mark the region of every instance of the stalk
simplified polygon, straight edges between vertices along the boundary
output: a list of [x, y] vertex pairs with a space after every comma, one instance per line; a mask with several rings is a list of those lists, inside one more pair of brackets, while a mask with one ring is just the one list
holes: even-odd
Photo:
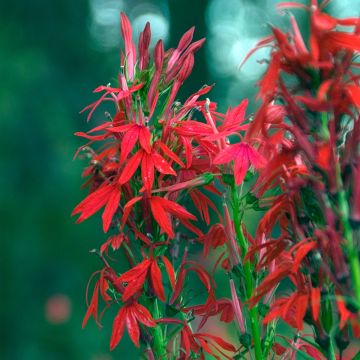
[[[234, 224], [237, 240], [241, 248], [242, 253], [241, 255], [243, 259], [248, 249], [248, 245], [244, 236], [241, 226], [240, 216], [239, 209], [239, 200], [237, 192], [236, 185], [232, 183], [231, 188], [231, 198], [233, 206], [233, 216]], [[251, 329], [252, 337], [254, 342], [255, 358], [257, 360], [262, 360], [261, 336], [260, 331], [260, 326], [258, 316], [258, 308], [256, 304], [249, 311], [250, 320], [251, 324]], [[246, 263], [243, 263], [244, 274], [246, 295], [246, 300], [249, 300], [251, 298], [253, 291], [253, 284], [252, 271], [251, 266], [249, 261], [246, 261]]]
[[[160, 326], [158, 324], [154, 329], [154, 346], [153, 351], [154, 349], [155, 357], [156, 359], [160, 359], [163, 354], [164, 346], [164, 340], [162, 331]], [[161, 318], [160, 313], [160, 311], [157, 298], [156, 300], [155, 298], [153, 305], [153, 316], [156, 320], [157, 319]]]
[[354, 292], [358, 308], [360, 305], [360, 265], [359, 260], [356, 249], [354, 245], [353, 238], [353, 234], [349, 220], [349, 214], [350, 214], [348, 201], [347, 200], [345, 190], [344, 190], [341, 176], [341, 172], [339, 162], [336, 166], [336, 176], [338, 191], [339, 213], [340, 220], [343, 228], [343, 232], [347, 254], [349, 261], [352, 279], [353, 281]]
[[331, 335], [330, 340], [328, 352], [329, 360], [336, 360], [335, 350], [333, 338]]

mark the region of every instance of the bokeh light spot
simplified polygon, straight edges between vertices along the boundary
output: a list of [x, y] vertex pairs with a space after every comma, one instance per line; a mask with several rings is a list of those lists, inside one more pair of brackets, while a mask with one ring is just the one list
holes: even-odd
[[70, 319], [71, 313], [71, 302], [68, 296], [61, 294], [55, 294], [48, 298], [45, 305], [45, 316], [47, 321], [51, 324], [61, 324], [65, 323]]

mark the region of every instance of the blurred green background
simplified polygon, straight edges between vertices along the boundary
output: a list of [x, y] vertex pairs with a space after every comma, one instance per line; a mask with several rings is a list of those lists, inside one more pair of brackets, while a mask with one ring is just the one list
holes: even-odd
[[[108, 83], [116, 76], [119, 65], [119, 11], [126, 11], [133, 24], [136, 38], [146, 21], [150, 21], [154, 38], [163, 37], [168, 48], [176, 46], [181, 34], [196, 24], [195, 40], [207, 36], [206, 46], [197, 53], [194, 71], [180, 94], [180, 100], [206, 83], [217, 83], [211, 98], [221, 103], [220, 109], [225, 110], [224, 104], [232, 105], [249, 96], [253, 110], [254, 84], [266, 66], [256, 64], [256, 60], [266, 57], [266, 52], [260, 52], [239, 71], [238, 66], [244, 54], [262, 37], [268, 33], [267, 22], [286, 26], [288, 19], [275, 14], [274, 0], [158, 0], [60, 0], [56, 1], [36, 0], [0, 1], [0, 170], [0, 240], [0, 359], [94, 360], [137, 359], [136, 353], [126, 339], [112, 354], [108, 352], [111, 329], [112, 310], [106, 314], [101, 332], [91, 320], [85, 330], [81, 330], [81, 322], [86, 310], [85, 291], [88, 278], [100, 265], [97, 258], [88, 254], [89, 250], [100, 245], [105, 239], [98, 216], [77, 226], [70, 214], [73, 208], [86, 194], [80, 190], [83, 161], [72, 161], [73, 154], [82, 141], [73, 136], [74, 132], [88, 129], [84, 116], [79, 114], [80, 110], [95, 99], [91, 91], [99, 85]], [[348, 4], [360, 6], [360, 1], [342, 1], [334, 2], [333, 9], [339, 16], [352, 15]], [[94, 116], [92, 125], [102, 118], [102, 113]]]

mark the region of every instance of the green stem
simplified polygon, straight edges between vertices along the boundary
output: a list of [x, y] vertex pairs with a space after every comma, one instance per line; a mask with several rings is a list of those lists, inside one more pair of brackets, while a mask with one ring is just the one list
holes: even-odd
[[360, 306], [360, 265], [356, 247], [354, 245], [353, 238], [353, 234], [349, 220], [349, 206], [343, 186], [341, 175], [340, 165], [337, 163], [336, 170], [336, 177], [338, 189], [339, 215], [342, 224], [344, 235], [346, 249], [349, 260], [352, 279], [353, 280], [354, 292], [356, 300], [358, 307]]
[[336, 360], [335, 350], [334, 343], [332, 335], [330, 338], [330, 342], [328, 352], [329, 360]]
[[[163, 356], [164, 352], [164, 340], [162, 331], [160, 325], [158, 324], [154, 329], [154, 334], [153, 332], [154, 338], [154, 348], [153, 346], [154, 354], [156, 359], [160, 359]], [[155, 298], [153, 305], [153, 316], [156, 320], [157, 319], [161, 318], [160, 313], [160, 311], [157, 298], [156, 300]]]
[[[243, 259], [248, 249], [248, 244], [245, 238], [242, 230], [239, 209], [239, 199], [236, 186], [235, 184], [231, 184], [231, 197], [233, 208], [233, 216], [234, 226], [236, 234], [237, 240], [241, 248], [242, 254], [241, 253]], [[258, 312], [257, 305], [254, 305], [249, 311], [250, 320], [251, 324], [251, 330], [254, 343], [255, 356], [256, 360], [262, 360], [261, 337], [260, 330], [260, 326], [258, 316]], [[247, 261], [243, 264], [246, 295], [246, 300], [249, 300], [251, 298], [253, 291], [253, 281], [251, 265], [249, 261]]]

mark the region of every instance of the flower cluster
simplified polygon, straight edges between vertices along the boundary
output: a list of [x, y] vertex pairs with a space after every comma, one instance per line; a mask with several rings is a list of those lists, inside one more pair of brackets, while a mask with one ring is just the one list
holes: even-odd
[[[254, 195], [268, 207], [257, 228], [256, 240], [246, 257], [253, 259], [258, 254], [256, 270], [267, 275], [255, 290], [250, 303], [256, 304], [286, 279], [290, 280], [292, 290], [268, 302], [270, 309], [264, 319], [264, 324], [280, 317], [299, 331], [303, 329], [304, 321], [313, 326], [317, 343], [328, 358], [333, 358], [333, 349], [335, 340], [341, 354], [348, 344], [349, 323], [354, 337], [359, 337], [360, 274], [357, 232], [359, 225], [358, 210], [360, 199], [358, 194], [359, 142], [360, 123], [359, 118], [360, 95], [357, 54], [360, 50], [360, 18], [337, 19], [323, 12], [328, 0], [319, 4], [312, 0], [310, 6], [294, 3], [279, 4], [279, 8], [298, 8], [308, 12], [310, 20], [310, 34], [307, 40], [303, 39], [294, 16], [290, 15], [291, 32], [285, 33], [277, 28], [272, 29], [273, 35], [260, 42], [257, 46], [271, 46], [271, 56], [268, 68], [259, 85], [259, 97], [262, 101], [246, 136], [260, 138], [269, 156], [267, 165], [261, 170], [253, 189]], [[341, 26], [344, 31], [337, 30]]]
[[[195, 52], [202, 46], [204, 39], [193, 42], [194, 27], [187, 31], [179, 41], [177, 48], [165, 51], [161, 39], [150, 52], [151, 31], [148, 22], [140, 36], [136, 50], [128, 17], [121, 13], [121, 29], [126, 51], [122, 53], [117, 87], [101, 86], [94, 90], [101, 97], [86, 108], [89, 121], [97, 108], [110, 101], [115, 108], [113, 116], [107, 113], [102, 123], [86, 133], [75, 133], [90, 141], [77, 152], [89, 158], [89, 165], [83, 173], [91, 193], [72, 211], [80, 223], [102, 209], [103, 231], [110, 234], [97, 252], [104, 266], [93, 275], [97, 277], [83, 325], [92, 317], [99, 323], [99, 296], [107, 309], [111, 304], [119, 309], [113, 323], [110, 349], [117, 347], [126, 328], [131, 340], [150, 359], [170, 358], [183, 359], [212, 357], [218, 359], [242, 359], [253, 353], [256, 360], [279, 357], [292, 359], [299, 353], [308, 358], [335, 359], [335, 346], [342, 353], [349, 344], [350, 328], [354, 337], [359, 336], [360, 272], [357, 241], [360, 218], [359, 152], [360, 130], [359, 120], [360, 92], [355, 53], [360, 50], [360, 18], [337, 19], [325, 14], [326, 0], [319, 4], [312, 0], [310, 6], [289, 2], [278, 6], [303, 9], [310, 14], [310, 33], [308, 41], [304, 41], [294, 17], [290, 15], [290, 33], [272, 27], [272, 35], [262, 40], [249, 55], [259, 47], [271, 46], [271, 56], [267, 70], [259, 84], [260, 107], [253, 117], [246, 117], [247, 99], [222, 114], [208, 97], [212, 86], [205, 86], [182, 103], [175, 101], [180, 88], [192, 71]], [[208, 320], [215, 317], [224, 324], [237, 323], [239, 338], [226, 339], [206, 329]], [[253, 237], [246, 229], [243, 219], [247, 211], [262, 211], [263, 215]], [[220, 296], [212, 274], [219, 269], [227, 285], [227, 297]], [[295, 339], [286, 338], [276, 327], [280, 318], [294, 328]], [[109, 251], [124, 253], [127, 264], [116, 269]], [[303, 333], [305, 323], [312, 326], [315, 335]], [[198, 298], [191, 295], [195, 287], [203, 290]], [[193, 255], [201, 247], [203, 256]]]

